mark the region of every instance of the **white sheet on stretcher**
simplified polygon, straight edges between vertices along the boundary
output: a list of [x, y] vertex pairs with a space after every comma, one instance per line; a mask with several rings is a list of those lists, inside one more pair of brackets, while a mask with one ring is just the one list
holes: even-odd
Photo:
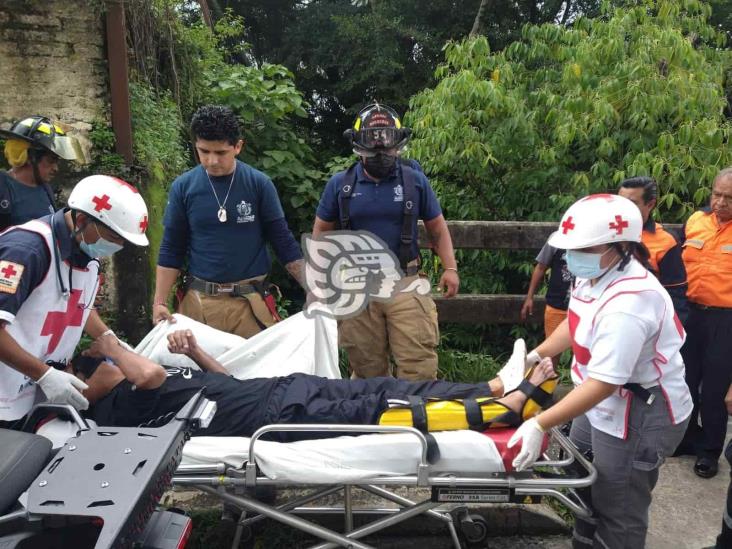
[[[409, 434], [372, 434], [283, 443], [258, 440], [255, 446], [257, 462], [261, 470], [268, 478], [300, 484], [315, 483], [351, 483], [372, 477], [416, 474], [420, 457], [421, 447], [416, 437]], [[465, 430], [433, 433], [440, 450], [440, 459], [431, 466], [431, 473], [483, 474], [487, 472], [505, 472], [504, 464], [493, 440], [478, 432]], [[194, 437], [184, 445], [182, 465], [225, 463], [230, 466], [241, 469], [248, 460], [250, 439], [242, 437]], [[44, 424], [37, 432], [53, 442], [55, 448], [59, 448], [77, 432], [72, 422], [55, 419]]]
[[167, 348], [167, 335], [175, 330], [191, 329], [201, 347], [220, 362], [237, 379], [284, 376], [298, 372], [336, 379], [341, 378], [338, 366], [337, 335], [336, 320], [319, 315], [309, 319], [302, 313], [298, 313], [248, 339], [220, 331], [181, 315], [175, 313], [176, 323], [163, 322], [154, 327], [134, 350], [161, 365], [198, 368], [193, 361], [183, 355], [170, 353]]
[[[370, 477], [416, 474], [420, 458], [421, 446], [416, 437], [409, 434], [373, 434], [283, 443], [259, 441], [254, 445], [257, 462], [263, 474], [271, 479], [301, 484], [314, 483], [353, 483]], [[504, 464], [494, 442], [487, 436], [477, 432], [465, 430], [433, 433], [440, 449], [440, 459], [430, 467], [432, 473], [484, 474], [488, 472], [505, 472]], [[241, 437], [194, 437], [184, 447], [182, 464], [215, 464], [223, 462], [239, 469], [247, 461], [250, 439]]]

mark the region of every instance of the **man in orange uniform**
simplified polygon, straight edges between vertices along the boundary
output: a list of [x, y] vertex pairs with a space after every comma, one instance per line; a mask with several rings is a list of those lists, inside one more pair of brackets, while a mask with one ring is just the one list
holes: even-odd
[[650, 252], [649, 261], [652, 271], [670, 295], [672, 299], [676, 313], [680, 320], [684, 325], [688, 315], [687, 294], [687, 276], [682, 256], [682, 248], [673, 235], [664, 229], [662, 225], [654, 221], [651, 215], [657, 203], [658, 186], [655, 180], [649, 177], [633, 177], [623, 181], [618, 190], [618, 194], [634, 202], [641, 212], [643, 221], [642, 242]]
[[[676, 453], [696, 453], [697, 459], [693, 471], [702, 478], [710, 478], [717, 474], [719, 457], [723, 449], [728, 418], [724, 400], [729, 387], [732, 373], [732, 222], [732, 168], [726, 168], [717, 175], [713, 184], [710, 206], [692, 214], [685, 224], [683, 239], [683, 258], [689, 278], [688, 295], [690, 311], [687, 323], [687, 338], [682, 351], [686, 367], [686, 380], [692, 395], [694, 407], [686, 435]], [[702, 426], [697, 424], [700, 416]]]

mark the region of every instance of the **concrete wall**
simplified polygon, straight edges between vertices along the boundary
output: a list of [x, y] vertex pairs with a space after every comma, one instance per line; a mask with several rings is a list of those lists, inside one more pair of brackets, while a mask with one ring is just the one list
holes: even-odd
[[[94, 120], [109, 121], [108, 71], [106, 57], [103, 0], [0, 0], [0, 123], [4, 126], [27, 115], [39, 114], [48, 116], [58, 123], [69, 133], [79, 139], [89, 159], [90, 144], [87, 135]], [[119, 308], [117, 275], [111, 261], [104, 261], [102, 267], [106, 275], [98, 302], [104, 313], [114, 314]], [[60, 204], [64, 204], [71, 188], [82, 177], [88, 174], [88, 168], [62, 162], [61, 170], [54, 183], [57, 190]]]
[[59, 121], [68, 130], [77, 129], [82, 135], [90, 129], [92, 121], [97, 118], [108, 119], [107, 71], [103, 17], [100, 0], [1, 0], [0, 6], [0, 123], [5, 123], [29, 114], [43, 114]]

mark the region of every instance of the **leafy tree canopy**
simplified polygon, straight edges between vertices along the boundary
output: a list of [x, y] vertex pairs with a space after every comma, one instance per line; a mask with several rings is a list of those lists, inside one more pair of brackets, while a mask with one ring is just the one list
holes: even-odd
[[[361, 106], [373, 100], [384, 102], [404, 113], [412, 95], [435, 84], [434, 71], [443, 58], [443, 48], [446, 42], [466, 38], [473, 27], [481, 0], [376, 0], [358, 3], [346, 0], [207, 0], [219, 11], [229, 8], [244, 18], [248, 30], [247, 39], [252, 45], [252, 56], [258, 62], [282, 63], [295, 74], [296, 84], [311, 104], [311, 118], [303, 122], [310, 127], [314, 145], [327, 153], [344, 153], [348, 148], [340, 136]], [[567, 20], [579, 13], [596, 11], [600, 0], [552, 0], [540, 2], [533, 0], [482, 0], [485, 5], [478, 28], [499, 49], [519, 37], [521, 27], [526, 23], [539, 23]]]
[[697, 0], [641, 0], [616, 8], [604, 3], [600, 18], [579, 18], [567, 27], [549, 24], [524, 26], [521, 39], [499, 52], [491, 52], [486, 37], [451, 43], [446, 50], [446, 63], [437, 70], [438, 85], [413, 97], [408, 119], [415, 131], [410, 152], [431, 172], [449, 217], [467, 219], [553, 219], [580, 195], [615, 188], [624, 177], [649, 174], [659, 181], [661, 193], [659, 204], [667, 221], [679, 221], [707, 198], [711, 180], [719, 168], [730, 164], [730, 126], [725, 116], [724, 73], [729, 64], [729, 52], [721, 50], [726, 38], [709, 25], [710, 6]]

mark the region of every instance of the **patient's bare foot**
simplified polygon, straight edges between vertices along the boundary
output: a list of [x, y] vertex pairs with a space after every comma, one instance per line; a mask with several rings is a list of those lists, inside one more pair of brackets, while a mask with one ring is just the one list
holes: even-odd
[[551, 358], [548, 357], [541, 360], [534, 368], [528, 380], [533, 385], [538, 385], [551, 378], [556, 376]]
[[[528, 379], [529, 383], [536, 386], [556, 376], [551, 358], [544, 358], [535, 366]], [[498, 401], [519, 414], [528, 398], [522, 391], [518, 390], [513, 392], [508, 395], [501, 398]]]

